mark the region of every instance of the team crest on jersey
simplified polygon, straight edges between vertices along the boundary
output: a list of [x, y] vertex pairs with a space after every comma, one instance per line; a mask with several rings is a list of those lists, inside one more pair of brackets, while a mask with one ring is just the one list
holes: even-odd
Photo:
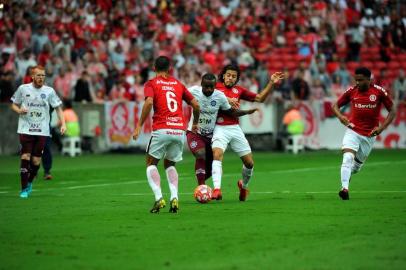
[[42, 94], [40, 95], [42, 99], [45, 99], [46, 98], [46, 94]]
[[234, 94], [238, 94], [238, 90], [235, 88], [233, 88], [232, 91]]
[[370, 98], [369, 96], [370, 101], [376, 101], [377, 98], [376, 95], [372, 94], [371, 96], [370, 94]]
[[192, 149], [196, 148], [197, 144], [197, 142], [196, 141], [192, 141], [190, 144], [190, 146]]
[[214, 100], [212, 100], [210, 104], [212, 105], [210, 106], [214, 106], [212, 107], [216, 106], [216, 101]]

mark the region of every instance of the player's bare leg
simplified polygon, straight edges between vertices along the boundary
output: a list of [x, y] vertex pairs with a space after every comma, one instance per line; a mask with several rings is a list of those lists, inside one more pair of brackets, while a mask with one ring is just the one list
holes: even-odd
[[178, 194], [178, 174], [175, 165], [176, 163], [172, 161], [165, 159], [164, 162], [164, 166], [166, 171], [166, 175], [170, 190], [171, 195], [170, 200], [170, 207], [169, 212], [173, 213], [177, 213], [179, 209]]
[[165, 207], [166, 204], [162, 196], [162, 193], [160, 183], [160, 175], [158, 170], [157, 167], [159, 160], [147, 154], [146, 159], [146, 173], [148, 181], [148, 182], [153, 192], [155, 197], [155, 201], [153, 206], [151, 210], [149, 211], [152, 213], [159, 213], [160, 209]]
[[249, 194], [248, 185], [252, 176], [253, 172], [254, 163], [252, 153], [250, 153], [241, 157], [240, 157], [243, 163], [242, 174], [242, 180], [238, 180], [238, 186], [240, 191], [239, 200], [242, 201], [246, 201], [248, 194]]
[[222, 162], [224, 153], [223, 149], [219, 148], [213, 148], [213, 154], [212, 173], [212, 177], [214, 189], [213, 190], [212, 196], [212, 200], [222, 200], [221, 186], [222, 174]]
[[25, 153], [21, 155], [20, 175], [21, 183], [21, 188], [20, 197], [23, 198], [27, 198], [29, 194], [28, 186], [28, 182], [30, 174], [30, 162], [31, 156], [29, 153]]
[[353, 164], [354, 164], [355, 152], [355, 151], [351, 149], [346, 148], [344, 149], [343, 150], [343, 160], [341, 168], [341, 181], [342, 187], [339, 193], [340, 198], [343, 200], [349, 200], [349, 184], [351, 176]]

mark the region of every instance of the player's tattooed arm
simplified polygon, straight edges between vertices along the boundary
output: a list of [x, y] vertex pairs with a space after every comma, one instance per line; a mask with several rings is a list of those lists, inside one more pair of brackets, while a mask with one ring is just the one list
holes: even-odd
[[390, 124], [394, 119], [396, 115], [396, 106], [394, 103], [391, 108], [388, 110], [388, 114], [383, 123], [379, 126], [374, 128], [369, 135], [370, 137], [377, 136], [390, 125]]
[[18, 105], [14, 103], [11, 105], [11, 109], [18, 114], [26, 114], [28, 111], [28, 109], [21, 105]]
[[147, 118], [153, 106], [153, 98], [151, 97], [147, 97], [145, 100], [142, 110], [140, 119], [135, 128], [133, 134], [133, 139], [136, 140], [137, 140], [140, 134], [141, 130], [141, 129]]
[[221, 110], [222, 112], [226, 114], [234, 117], [238, 117], [254, 113], [254, 112], [258, 111], [258, 108], [251, 109], [247, 110], [243, 110], [231, 108], [232, 109], [226, 110]]

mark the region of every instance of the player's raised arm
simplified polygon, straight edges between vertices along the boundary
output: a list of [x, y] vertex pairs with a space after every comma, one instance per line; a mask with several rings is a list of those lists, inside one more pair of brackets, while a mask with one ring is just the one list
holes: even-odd
[[140, 134], [141, 130], [141, 129], [147, 118], [153, 106], [153, 98], [151, 97], [147, 97], [144, 102], [144, 104], [142, 108], [141, 116], [139, 122], [138, 122], [136, 127], [134, 130], [133, 135], [133, 139], [136, 140], [137, 140]]
[[254, 101], [257, 102], [263, 103], [265, 100], [272, 91], [274, 87], [274, 85], [280, 82], [284, 77], [284, 73], [282, 72], [277, 72], [273, 74], [272, 74], [271, 78], [267, 85], [265, 87], [261, 92], [257, 94]]

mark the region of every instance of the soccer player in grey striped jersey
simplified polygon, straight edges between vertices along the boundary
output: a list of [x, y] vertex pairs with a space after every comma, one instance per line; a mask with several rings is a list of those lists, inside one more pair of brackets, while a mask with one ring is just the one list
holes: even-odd
[[19, 136], [21, 147], [21, 165], [20, 169], [21, 187], [20, 198], [27, 198], [30, 194], [32, 190], [32, 183], [39, 169], [41, 158], [47, 137], [50, 136], [49, 124], [50, 118], [50, 107], [55, 108], [61, 124], [60, 133], [64, 134], [66, 127], [62, 109], [61, 107], [62, 103], [53, 88], [48, 86], [44, 85], [45, 79], [45, 69], [41, 66], [37, 66], [32, 69], [32, 83], [24, 84], [18, 87], [11, 99], [13, 103], [11, 109], [19, 115], [18, 128], [17, 132]]
[[211, 147], [211, 141], [219, 110], [237, 117], [254, 113], [258, 109], [245, 110], [233, 109], [229, 103], [224, 93], [215, 89], [216, 79], [215, 75], [208, 73], [202, 76], [201, 86], [193, 86], [188, 89], [200, 104], [199, 128], [196, 134], [191, 131], [191, 124], [193, 119], [191, 119], [187, 133], [187, 140], [190, 151], [192, 152], [196, 159], [195, 164], [195, 172], [198, 184], [199, 185], [205, 184], [206, 180], [211, 177], [211, 166], [213, 158]]

